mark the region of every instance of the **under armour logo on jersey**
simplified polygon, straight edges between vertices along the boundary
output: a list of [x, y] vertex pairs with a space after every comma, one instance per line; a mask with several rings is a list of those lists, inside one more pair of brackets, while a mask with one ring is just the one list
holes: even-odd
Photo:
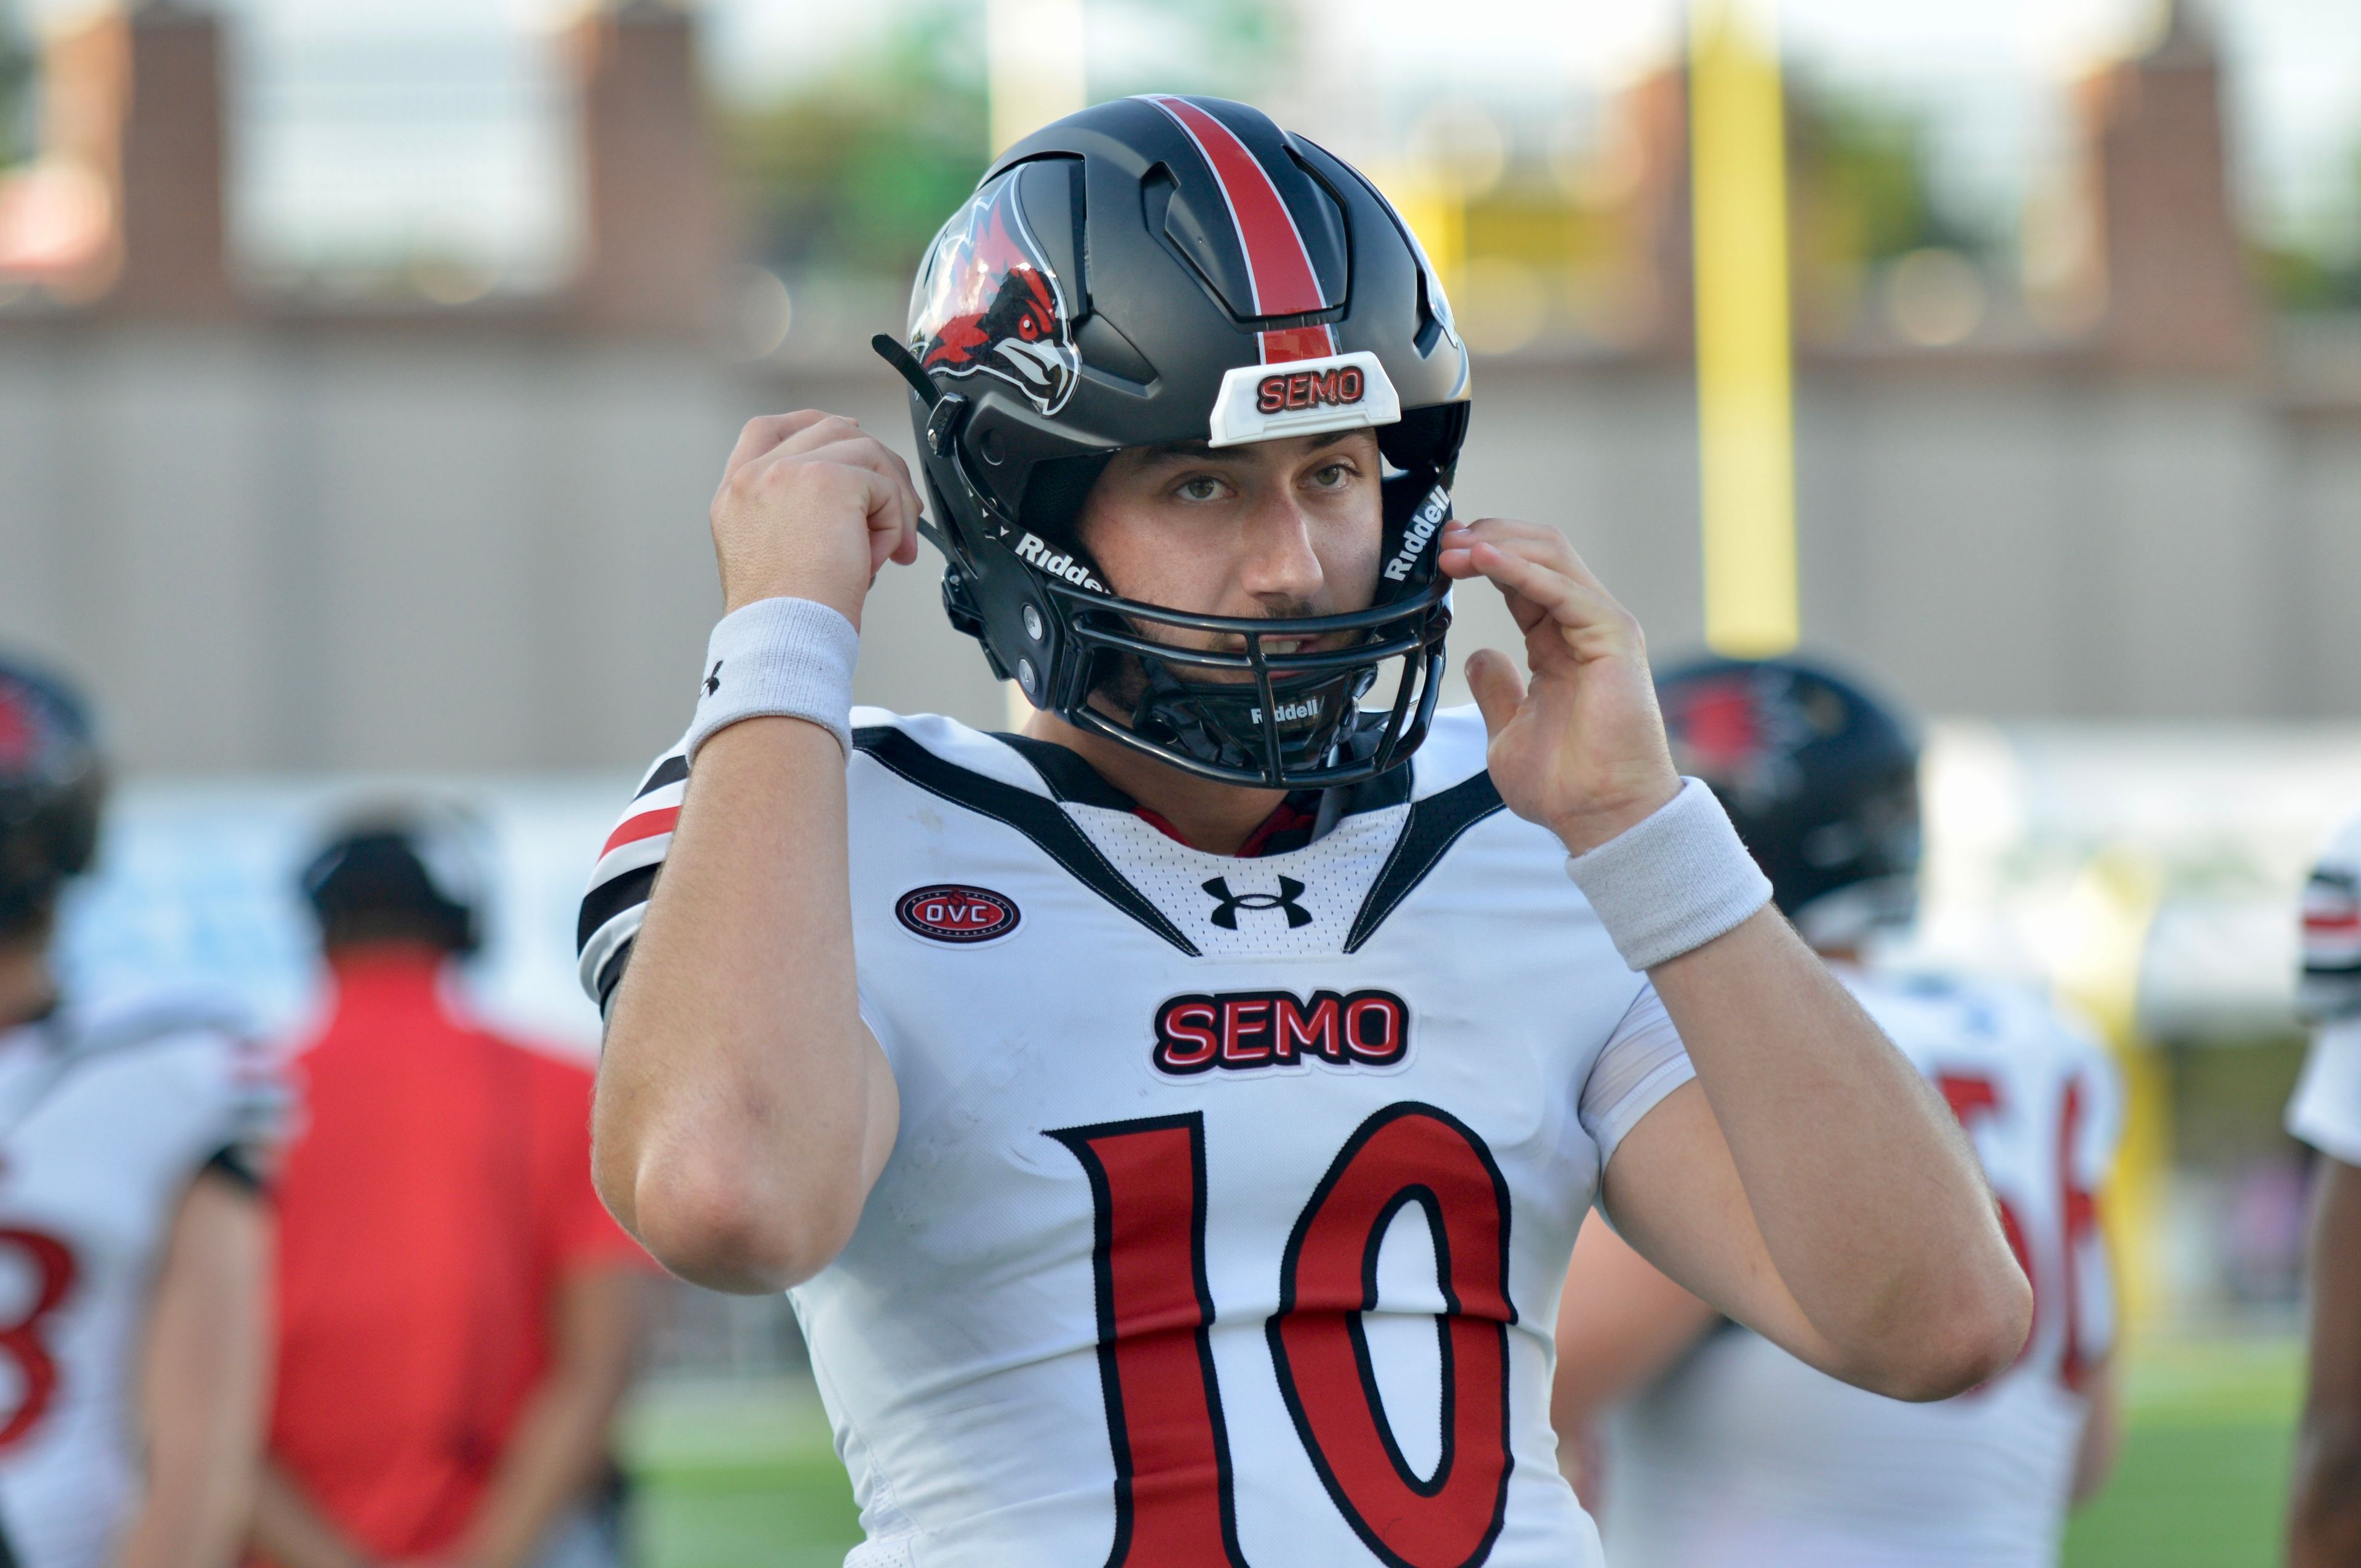
[[705, 694], [709, 696], [717, 694], [720, 684], [719, 675], [724, 661], [717, 660], [708, 676], [702, 684]]
[[1217, 901], [1217, 905], [1209, 917], [1213, 925], [1224, 929], [1237, 930], [1237, 910], [1255, 911], [1276, 909], [1284, 910], [1290, 930], [1312, 924], [1313, 916], [1295, 901], [1305, 890], [1306, 884], [1282, 875], [1278, 878], [1279, 890], [1277, 894], [1263, 893], [1232, 894], [1224, 877], [1216, 876], [1202, 883], [1202, 890]]

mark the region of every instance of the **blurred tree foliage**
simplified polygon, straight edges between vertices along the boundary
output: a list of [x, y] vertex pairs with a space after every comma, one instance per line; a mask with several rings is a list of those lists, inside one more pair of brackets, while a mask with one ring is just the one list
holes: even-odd
[[[957, 0], [917, 0], [898, 8], [881, 42], [765, 104], [724, 111], [726, 147], [757, 258], [789, 276], [818, 272], [906, 280], [933, 234], [972, 188], [989, 159], [983, 5]], [[1149, 60], [1133, 58], [1093, 63], [1093, 95], [1099, 98], [1150, 89], [1251, 95], [1261, 88], [1290, 41], [1285, 11], [1256, 0], [1102, 0], [1101, 11], [1129, 11], [1140, 34], [1178, 43]]]
[[1873, 266], [1927, 247], [1942, 247], [1974, 252], [1991, 247], [1995, 236], [1978, 233], [1943, 208], [1932, 190], [1930, 137], [1924, 118], [1898, 106], [1833, 92], [1806, 90], [1791, 100], [1809, 248], [1816, 258], [1839, 265]]
[[2342, 232], [2318, 235], [2307, 241], [2284, 239], [2257, 247], [2257, 269], [2268, 294], [2280, 308], [2298, 311], [2361, 310], [2361, 145], [2349, 156]]
[[0, 0], [0, 168], [28, 159], [35, 150], [33, 104], [38, 58], [15, 5], [8, 0]]
[[732, 112], [724, 122], [730, 163], [751, 224], [755, 255], [789, 273], [819, 270], [907, 278], [928, 240], [973, 183], [986, 162], [987, 123], [981, 6], [932, 0], [905, 10], [878, 48], [762, 108]]

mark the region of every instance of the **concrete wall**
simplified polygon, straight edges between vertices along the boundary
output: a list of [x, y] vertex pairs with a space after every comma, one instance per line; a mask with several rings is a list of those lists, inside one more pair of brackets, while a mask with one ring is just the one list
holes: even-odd
[[[129, 766], [166, 770], [610, 767], [643, 761], [685, 724], [705, 631], [718, 606], [703, 514], [737, 424], [753, 412], [815, 405], [851, 413], [908, 451], [897, 386], [865, 355], [729, 368], [681, 345], [586, 336], [527, 319], [435, 317], [185, 327], [92, 321], [13, 323], [0, 336], [0, 641], [49, 652], [95, 685]], [[2223, 378], [2136, 379], [2048, 361], [1976, 363], [1926, 356], [1817, 366], [1803, 378], [1799, 415], [1806, 633], [1927, 711], [2019, 717], [2355, 717], [2361, 697], [2361, 407]], [[1660, 658], [1695, 647], [1699, 627], [1693, 408], [1686, 376], [1664, 365], [1506, 361], [1482, 365], [1460, 509], [1558, 521], [1645, 623]], [[862, 699], [1001, 724], [1005, 700], [973, 648], [941, 621], [931, 552], [921, 570], [888, 570], [872, 605], [858, 688]], [[1517, 641], [1493, 594], [1462, 592], [1460, 649]]]

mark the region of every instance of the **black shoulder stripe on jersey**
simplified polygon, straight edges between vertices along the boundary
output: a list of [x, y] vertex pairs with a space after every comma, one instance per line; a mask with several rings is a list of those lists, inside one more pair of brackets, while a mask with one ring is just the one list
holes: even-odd
[[229, 1145], [215, 1150], [201, 1166], [198, 1174], [218, 1176], [248, 1196], [263, 1196], [268, 1189], [254, 1152], [240, 1146]]
[[1123, 811], [1135, 810], [1136, 801], [1108, 783], [1077, 753], [1061, 745], [1008, 732], [994, 732], [993, 738], [1014, 749], [1030, 763], [1058, 800]]
[[915, 785], [952, 803], [1001, 822], [1022, 834], [1073, 876], [1118, 909], [1191, 957], [1200, 956], [1200, 949], [1115, 869], [1054, 802], [1020, 788], [981, 775], [936, 756], [900, 730], [889, 726], [858, 728], [854, 732], [854, 747]]
[[1456, 839], [1475, 825], [1504, 806], [1488, 773], [1479, 773], [1412, 806], [1407, 822], [1358, 912], [1343, 948], [1347, 954], [1356, 951], [1435, 866]]
[[684, 780], [688, 775], [688, 765], [685, 757], [675, 754], [664, 759], [655, 766], [635, 793], [634, 800]]
[[579, 954], [597, 932], [617, 915], [647, 899], [660, 864], [653, 863], [622, 873], [591, 889], [583, 898], [577, 922], [577, 950]]

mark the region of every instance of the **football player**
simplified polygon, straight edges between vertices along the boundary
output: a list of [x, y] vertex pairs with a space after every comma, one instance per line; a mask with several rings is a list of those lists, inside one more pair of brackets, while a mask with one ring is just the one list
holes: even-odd
[[[2016, 1568], [2056, 1563], [2067, 1508], [2096, 1491], [2111, 1464], [2116, 1427], [2108, 1371], [2113, 1319], [2107, 1258], [2094, 1200], [2113, 1153], [2121, 1099], [2110, 1061], [2030, 992], [1963, 979], [1886, 976], [1862, 966], [1864, 946], [1914, 915], [1919, 837], [1916, 744], [1895, 718], [1850, 683], [1803, 661], [1708, 661], [1664, 677], [1657, 689], [1676, 761], [1711, 784], [1771, 881], [1776, 904], [1939, 1093], [1965, 1129], [1995, 1190], [2002, 1226], [2036, 1289], [2033, 1332], [2008, 1368], [1971, 1392], [1938, 1403], [1910, 1405], [1838, 1381], [1683, 1288], [1601, 1226], [1578, 1239], [1559, 1315], [1556, 1416], [1578, 1492], [1601, 1512], [1617, 1568], [1910, 1568], [1934, 1564]], [[1593, 1422], [1621, 1400], [1598, 1442]]]
[[2288, 1113], [2288, 1130], [2318, 1151], [2309, 1262], [2309, 1383], [2299, 1440], [2290, 1524], [2290, 1568], [2331, 1568], [2361, 1560], [2361, 819], [2344, 828], [2312, 873], [2302, 900], [2303, 968], [2299, 1000], [2315, 1027], [2312, 1048]]
[[0, 1561], [29, 1568], [211, 1568], [235, 1560], [258, 1461], [266, 1381], [268, 1228], [254, 1153], [269, 1135], [279, 1100], [275, 1078], [243, 1032], [202, 1001], [60, 996], [49, 952], [60, 893], [93, 859], [103, 790], [102, 765], [82, 706], [63, 685], [24, 665], [0, 663]]
[[[1552, 1323], [1573, 1236], [1595, 1197], [1675, 1277], [1821, 1366], [1898, 1396], [1947, 1396], [1989, 1376], [2022, 1343], [2030, 1300], [1964, 1142], [1932, 1092], [1786, 927], [1711, 795], [1672, 768], [1637, 628], [1551, 526], [1451, 520], [1449, 487], [1467, 421], [1467, 361], [1440, 287], [1403, 223], [1362, 175], [1244, 104], [1148, 96], [1108, 103], [1048, 126], [1001, 157], [922, 264], [906, 338], [880, 343], [910, 385], [928, 500], [892, 452], [848, 421], [807, 411], [747, 425], [711, 510], [725, 596], [689, 733], [652, 772], [607, 846], [580, 917], [584, 979], [609, 1009], [593, 1154], [602, 1195], [662, 1262], [717, 1288], [792, 1291], [869, 1536], [852, 1564], [1596, 1563], [1597, 1535], [1555, 1469], [1547, 1404]], [[874, 572], [915, 558], [921, 525], [946, 554], [945, 607], [1038, 709], [1018, 736], [848, 707], [858, 621]], [[1452, 581], [1496, 584], [1524, 630], [1531, 685], [1496, 652], [1469, 663], [1480, 714], [1434, 712]]]

